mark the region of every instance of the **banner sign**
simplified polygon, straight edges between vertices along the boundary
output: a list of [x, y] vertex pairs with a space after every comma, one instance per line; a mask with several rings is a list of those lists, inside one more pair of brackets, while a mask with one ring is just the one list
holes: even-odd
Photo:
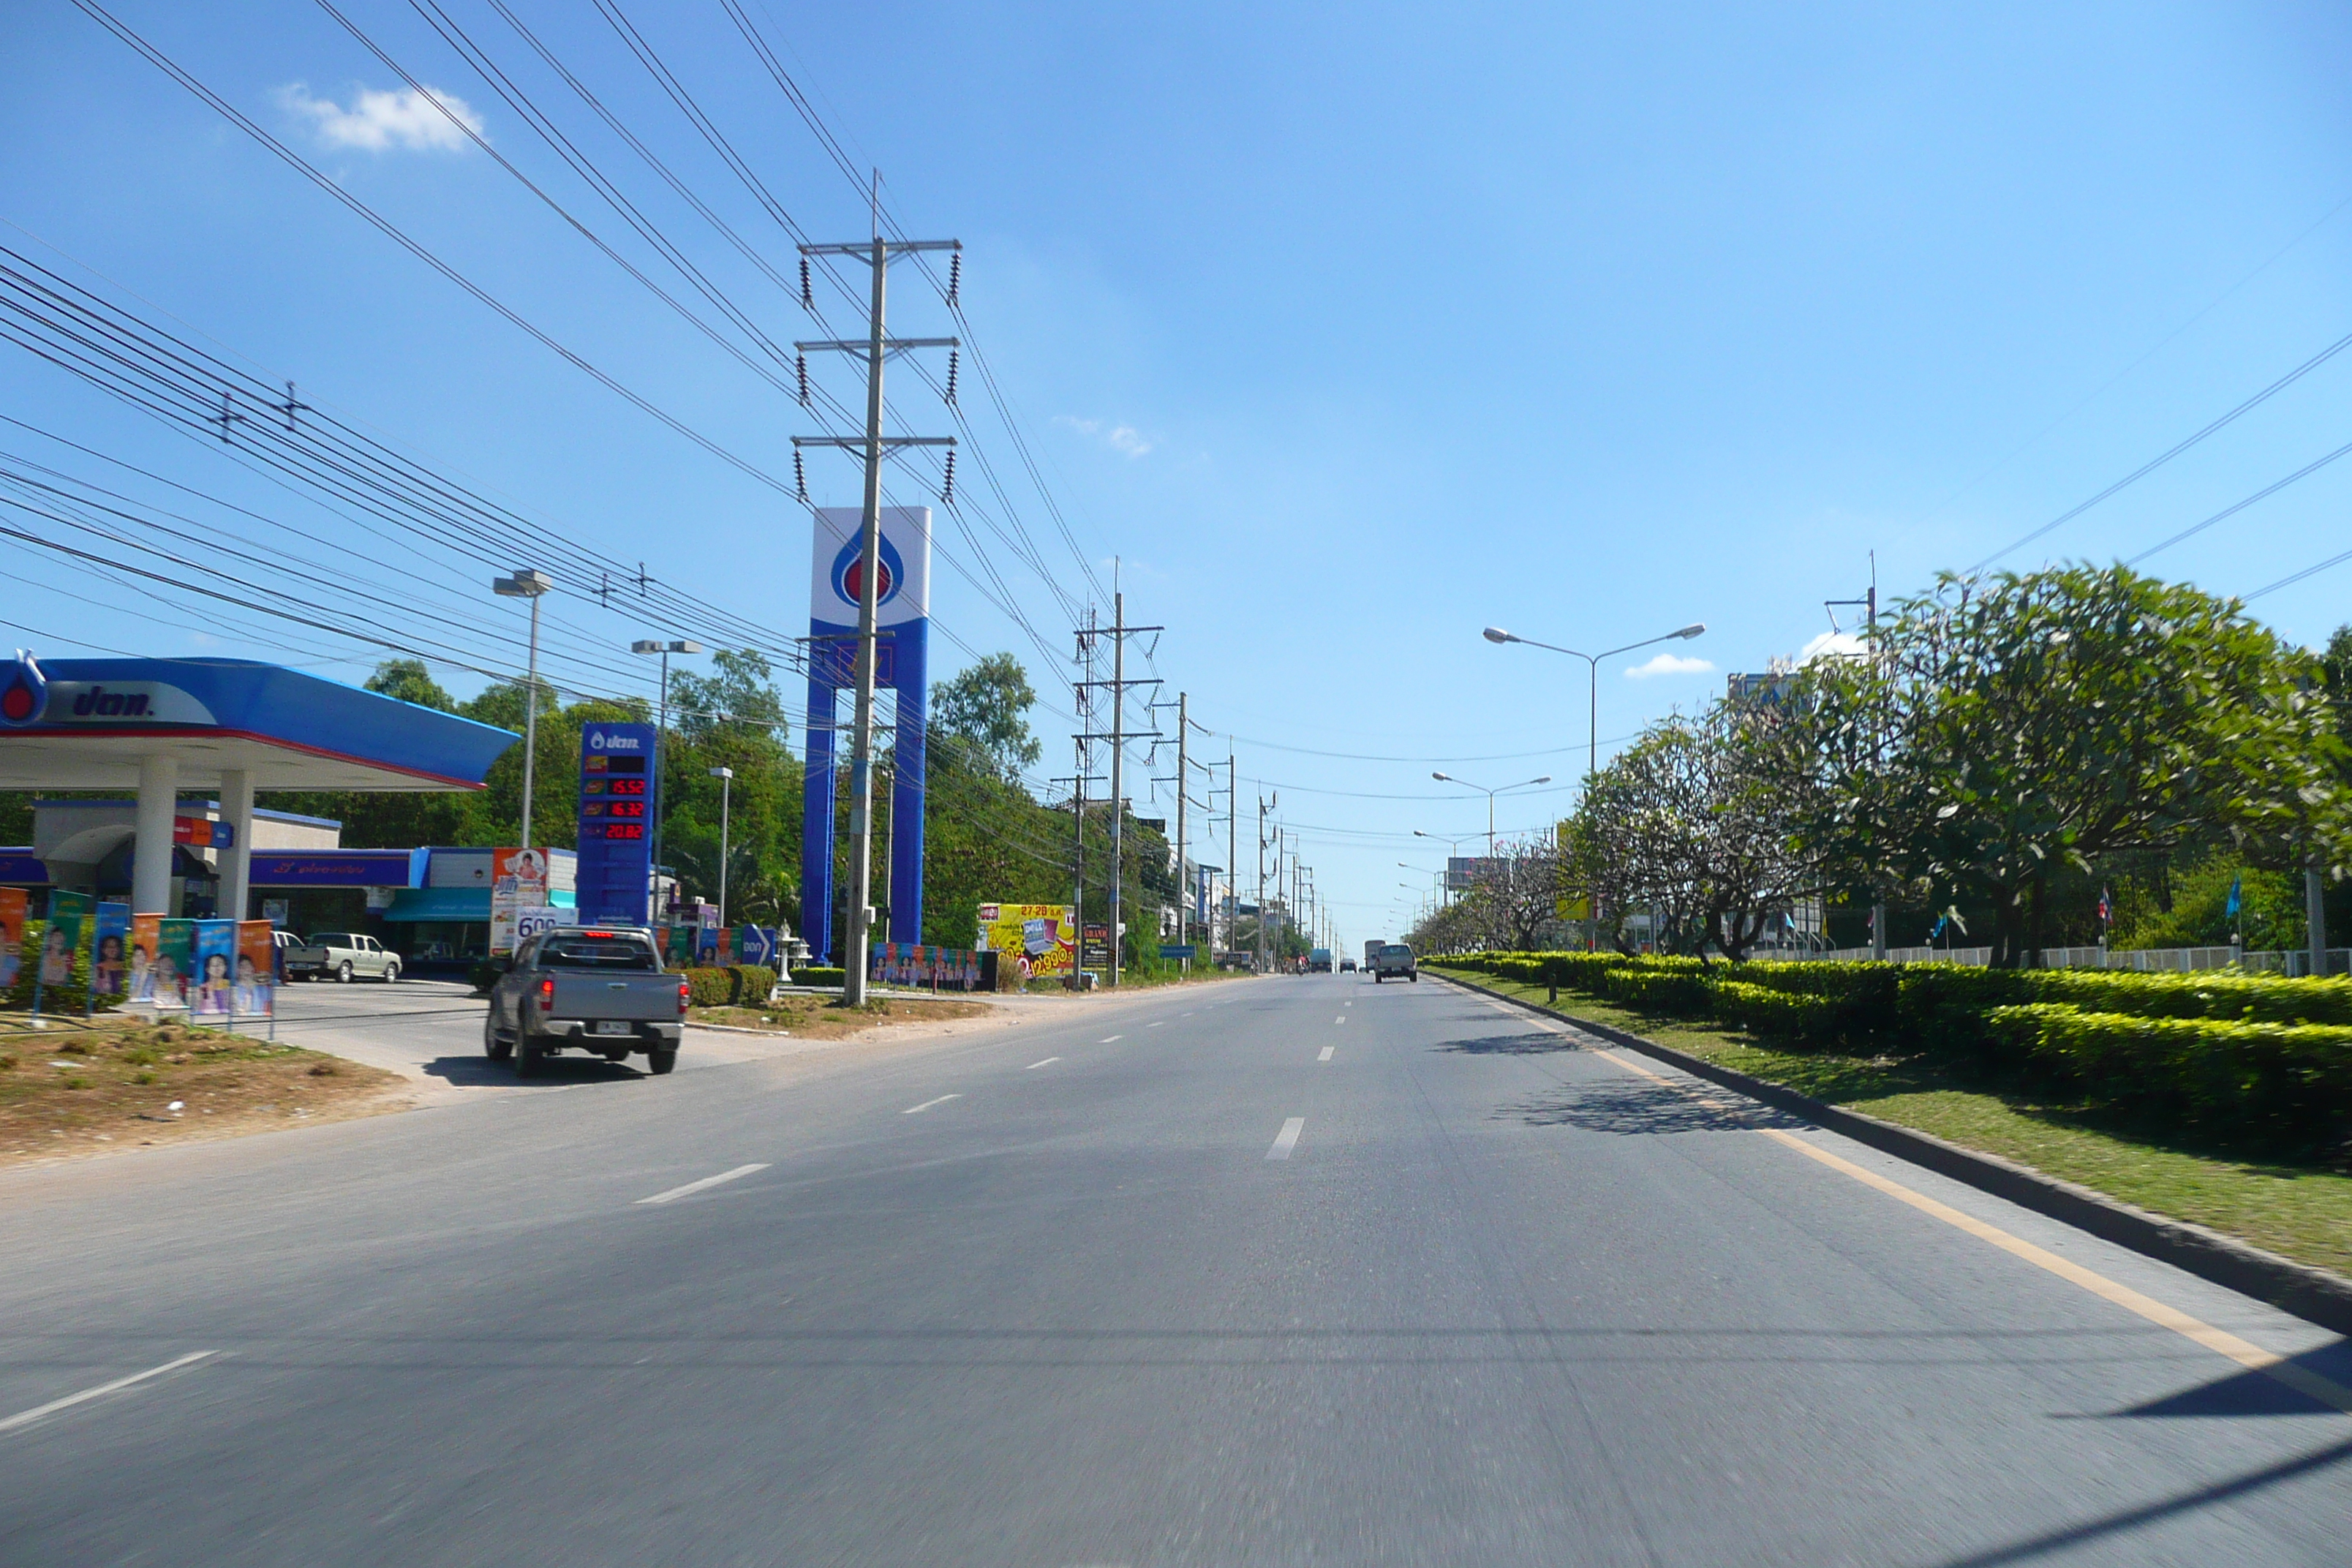
[[53, 890], [49, 895], [47, 922], [41, 951], [38, 981], [43, 987], [70, 984], [74, 959], [79, 949], [84, 930], [94, 915], [95, 900], [89, 895]]
[[94, 995], [121, 996], [126, 994], [129, 983], [128, 950], [131, 927], [131, 908], [126, 902], [100, 902], [96, 911], [90, 989]]
[[976, 949], [1017, 956], [1021, 978], [1069, 973], [1075, 966], [1075, 922], [1070, 906], [1061, 905], [983, 903], [979, 907]]
[[276, 947], [273, 926], [268, 920], [234, 921], [236, 951], [236, 976], [232, 1002], [234, 1016], [267, 1019], [274, 1014]]
[[933, 989], [973, 990], [980, 984], [981, 966], [978, 951], [878, 942], [873, 945], [869, 978], [877, 983]]
[[541, 905], [517, 909], [514, 912], [514, 939], [517, 946], [558, 927], [575, 922], [575, 910]]
[[226, 1023], [232, 1016], [237, 921], [207, 918], [193, 921], [193, 948], [195, 969], [188, 992], [190, 1016]]
[[28, 912], [28, 899], [26, 889], [19, 888], [0, 888], [0, 987], [14, 986], [22, 973], [22, 942]]
[[1197, 956], [1196, 944], [1176, 944], [1163, 943], [1159, 946], [1159, 956], [1163, 960], [1192, 960]]
[[667, 928], [668, 940], [666, 951], [666, 961], [671, 968], [686, 968], [694, 963], [696, 939], [699, 927], [677, 923]]
[[492, 851], [491, 902], [488, 952], [494, 957], [510, 954], [516, 946], [516, 915], [522, 909], [545, 907], [548, 903], [548, 853], [542, 849], [498, 848]]
[[658, 819], [658, 774], [655, 765], [657, 732], [654, 725], [593, 721], [583, 725], [575, 884], [575, 907], [583, 923], [647, 926], [653, 874], [653, 826]]
[[779, 933], [776, 928], [749, 926], [739, 929], [738, 937], [740, 954], [740, 962], [748, 965], [777, 967], [776, 962], [780, 948]]

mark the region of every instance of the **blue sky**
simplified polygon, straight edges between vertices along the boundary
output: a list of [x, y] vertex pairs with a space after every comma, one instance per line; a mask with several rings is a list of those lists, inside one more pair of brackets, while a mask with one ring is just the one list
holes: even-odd
[[[2352, 330], [2346, 17], [2327, 6], [1294, 7], [798, 6], [746, 0], [858, 164], [877, 163], [909, 226], [966, 242], [965, 308], [1095, 574], [1118, 558], [1134, 618], [1168, 626], [1152, 665], [1279, 798], [1352, 942], [1393, 928], [1412, 830], [1483, 831], [1485, 799], [1448, 796], [1433, 766], [1496, 784], [1549, 772], [1561, 783], [1505, 806], [1505, 831], [1538, 828], [1564, 808], [1586, 740], [1581, 663], [1479, 640], [1486, 623], [1571, 647], [1605, 647], [1704, 619], [1703, 669], [1601, 679], [1605, 745], [1829, 629], [1822, 599], [1905, 590], [2047, 522]], [[328, 408], [734, 612], [788, 632], [803, 617], [807, 521], [791, 503], [658, 426], [434, 276], [60, 0], [28, 0], [0, 19], [0, 241], [86, 281], [85, 266]], [[121, 19], [491, 294], [674, 416], [780, 476], [808, 416], [709, 345], [431, 114], [358, 111], [403, 84], [318, 7], [286, 0], [180, 6], [120, 0]], [[2002, 563], [2130, 555], [2343, 444], [2348, 353], [2164, 468]], [[865, 209], [712, 0], [626, 11], [800, 224], [821, 238], [862, 236]], [[139, 598], [10, 543], [0, 589], [17, 641], [282, 657], [355, 678], [373, 657], [346, 643]], [[323, 514], [12, 349], [0, 348], [0, 411], [271, 515], [337, 564], [389, 569]], [[514, 1], [541, 39], [782, 271], [791, 248], [592, 9]], [[810, 334], [806, 320], [597, 128], [482, 0], [443, 4], [774, 339]], [[2145, 563], [2221, 593], [2247, 593], [2341, 551], [2351, 461], [2325, 470]], [[421, 80], [467, 103], [489, 142], [652, 273], [656, 262], [406, 5], [351, 0], [344, 12]], [[947, 634], [1059, 670], [950, 563], [933, 599]], [[2256, 602], [2285, 636], [2315, 643], [2351, 615], [2352, 563]], [[585, 654], [657, 628], [577, 597], [561, 611], [578, 685], [619, 689]], [[999, 562], [1017, 605], [1056, 651], [1067, 647], [1062, 608], [1008, 553]], [[1067, 592], [1082, 571], [1034, 490], [1013, 487], [1018, 513]], [[0, 448], [103, 479], [103, 466], [4, 426]], [[948, 332], [947, 314], [902, 275], [903, 331]], [[855, 500], [850, 463], [812, 458], [817, 500]], [[1003, 429], [979, 417], [980, 445], [1009, 483], [1019, 465]], [[1066, 721], [1045, 714], [1049, 762], [1066, 772]], [[943, 520], [943, 551], [971, 565], [981, 551]], [[897, 382], [910, 418], [937, 409]]]

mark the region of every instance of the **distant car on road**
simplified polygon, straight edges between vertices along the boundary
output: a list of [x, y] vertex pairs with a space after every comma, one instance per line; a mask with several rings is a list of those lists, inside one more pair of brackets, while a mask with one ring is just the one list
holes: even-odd
[[287, 978], [317, 980], [330, 975], [346, 984], [362, 976], [378, 979], [387, 984], [398, 982], [401, 958], [372, 937], [355, 932], [324, 932], [313, 934], [302, 944], [284, 947], [281, 952]]
[[1352, 958], [1345, 958], [1340, 961], [1339, 968], [1341, 973], [1352, 973], [1357, 971], [1358, 967], [1357, 962]]
[[1372, 967], [1377, 984], [1391, 977], [1402, 978], [1416, 983], [1418, 977], [1414, 952], [1409, 945], [1399, 943], [1382, 944], [1375, 955]]
[[1331, 949], [1318, 947], [1311, 950], [1307, 964], [1307, 973], [1333, 973], [1333, 956]]
[[579, 1048], [617, 1062], [642, 1052], [655, 1076], [674, 1070], [689, 999], [689, 984], [680, 976], [665, 973], [650, 931], [625, 927], [560, 927], [523, 942], [491, 990], [484, 1031], [485, 1054], [493, 1060], [513, 1059], [519, 1076], [534, 1076], [547, 1058], [566, 1048]]

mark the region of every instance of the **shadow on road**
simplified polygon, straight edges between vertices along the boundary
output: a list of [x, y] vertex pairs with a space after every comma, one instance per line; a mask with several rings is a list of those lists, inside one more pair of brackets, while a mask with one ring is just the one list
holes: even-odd
[[[2263, 1372], [2247, 1370], [2121, 1412], [2125, 1416], [2144, 1417], [2300, 1415], [2328, 1413], [2334, 1408]], [[2293, 1363], [2339, 1384], [2352, 1384], [2352, 1340], [2341, 1339], [2290, 1359]]]
[[1525, 1055], [1575, 1050], [1580, 1043], [1570, 1037], [1547, 1031], [1534, 1031], [1523, 1034], [1493, 1036], [1444, 1042], [1431, 1048], [1443, 1052], [1482, 1055], [1492, 1054]]
[[1502, 1108], [1498, 1116], [1516, 1117], [1533, 1126], [1572, 1126], [1587, 1131], [1624, 1135], [1639, 1135], [1711, 1131], [1741, 1131], [1770, 1127], [1798, 1130], [1810, 1125], [1762, 1105], [1704, 1100], [1661, 1084], [1612, 1082], [1580, 1087]]
[[555, 1087], [583, 1083], [635, 1082], [651, 1076], [636, 1068], [595, 1058], [566, 1055], [543, 1060], [539, 1075], [528, 1079], [519, 1077], [511, 1061], [492, 1061], [479, 1055], [443, 1056], [423, 1064], [421, 1071], [457, 1087]]

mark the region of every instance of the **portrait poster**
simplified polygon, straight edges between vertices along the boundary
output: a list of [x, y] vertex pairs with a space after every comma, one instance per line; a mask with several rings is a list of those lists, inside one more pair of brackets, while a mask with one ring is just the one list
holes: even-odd
[[226, 1021], [232, 1014], [237, 922], [225, 920], [194, 921], [193, 947], [195, 968], [189, 993], [191, 1016]]
[[103, 901], [97, 906], [92, 950], [91, 989], [94, 995], [116, 997], [127, 995], [129, 978], [128, 954], [131, 919], [128, 903]]

